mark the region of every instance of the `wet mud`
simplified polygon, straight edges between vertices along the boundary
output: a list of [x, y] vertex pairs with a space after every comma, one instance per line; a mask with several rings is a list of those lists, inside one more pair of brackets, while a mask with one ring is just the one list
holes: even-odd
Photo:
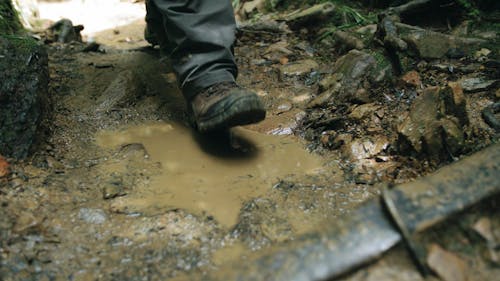
[[172, 209], [182, 209], [198, 215], [204, 214], [212, 217], [224, 227], [230, 228], [235, 225], [243, 202], [263, 195], [270, 190], [277, 179], [318, 175], [325, 172], [322, 167], [321, 158], [310, 154], [292, 137], [280, 136], [270, 136], [239, 128], [219, 135], [200, 135], [181, 125], [168, 123], [134, 127], [116, 132], [98, 132], [97, 142], [101, 147], [112, 148], [119, 147], [123, 150], [130, 146], [143, 146], [145, 158], [156, 163], [161, 169], [161, 175], [150, 178], [150, 187], [133, 191], [121, 198], [114, 200], [111, 207], [117, 213], [139, 213], [151, 216]]
[[[342, 54], [331, 51], [331, 47], [311, 43], [304, 32], [284, 33], [249, 32], [239, 35], [235, 50], [240, 73], [239, 84], [254, 89], [268, 107], [268, 117], [263, 122], [217, 135], [198, 135], [189, 125], [184, 103], [167, 60], [160, 58], [158, 49], [146, 48], [147, 44], [142, 38], [144, 22], [139, 21], [93, 34], [93, 39], [101, 44], [97, 52], [82, 52], [86, 45], [78, 42], [48, 45], [49, 59], [51, 110], [43, 124], [42, 140], [31, 157], [22, 161], [10, 161], [10, 176], [0, 178], [0, 280], [200, 280], [219, 275], [218, 271], [233, 263], [244, 264], [266, 254], [275, 244], [292, 242], [305, 235], [315, 235], [343, 215], [348, 215], [365, 202], [380, 195], [382, 184], [405, 183], [498, 141], [498, 136], [483, 120], [481, 113], [498, 95], [498, 89], [465, 94], [466, 114], [469, 122], [465, 127], [465, 149], [454, 155], [445, 144], [438, 160], [430, 159], [408, 147], [412, 144], [403, 142], [395, 129], [408, 114], [412, 103], [420, 94], [417, 87], [397, 86], [374, 88], [369, 101], [350, 101], [328, 97], [321, 80], [331, 74], [332, 65]], [[465, 262], [468, 280], [488, 280], [499, 273], [497, 255], [500, 238], [499, 202], [498, 197], [482, 202], [471, 210], [422, 234], [422, 245], [438, 244]], [[398, 247], [372, 264], [341, 278], [346, 280], [440, 280], [434, 275], [423, 279], [404, 247]], [[421, 82], [430, 85], [457, 77], [427, 63], [421, 72]], [[484, 220], [489, 228], [480, 235], [473, 227]], [[446, 109], [441, 123], [456, 117]], [[362, 100], [366, 93], [358, 89], [355, 94]], [[451, 109], [464, 109], [461, 104]]]

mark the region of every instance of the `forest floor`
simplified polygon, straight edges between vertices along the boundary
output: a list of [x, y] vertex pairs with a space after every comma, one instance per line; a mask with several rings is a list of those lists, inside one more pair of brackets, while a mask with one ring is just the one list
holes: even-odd
[[[232, 130], [229, 135], [215, 136], [198, 135], [188, 124], [184, 101], [176, 85], [175, 75], [165, 59], [143, 39], [144, 21], [137, 21], [93, 34], [92, 40], [100, 44], [92, 51], [84, 51], [88, 43], [48, 43], [51, 111], [44, 122], [45, 140], [31, 158], [11, 165], [11, 174], [0, 200], [5, 215], [0, 220], [2, 227], [9, 229], [8, 246], [0, 251], [0, 280], [130, 280], [203, 279], [203, 275], [231, 263], [245, 263], [249, 256], [262, 255], [269, 246], [293, 240], [352, 211], [364, 202], [379, 195], [384, 183], [397, 184], [411, 181], [498, 141], [498, 133], [491, 125], [498, 112], [485, 121], [484, 111], [499, 101], [498, 79], [499, 49], [483, 47], [467, 55], [428, 59], [402, 56], [403, 72], [395, 75], [377, 54], [382, 52], [367, 47], [351, 50], [329, 36], [317, 41], [320, 31], [304, 23], [297, 29], [291, 21], [289, 30], [273, 22], [264, 29], [256, 23], [241, 26], [235, 48], [240, 84], [256, 91], [266, 104], [268, 115], [261, 123]], [[480, 222], [487, 222], [494, 240], [500, 241], [499, 201], [496, 197], [428, 231], [422, 240], [440, 245], [449, 256], [437, 268], [452, 266], [462, 280], [493, 280], [500, 272], [498, 259], [475, 229]], [[381, 259], [346, 276], [341, 280], [423, 280], [404, 247], [396, 247]], [[452, 106], [443, 110], [439, 125], [423, 136], [414, 136], [405, 129], [408, 123], [425, 126], [413, 117], [421, 94], [435, 91], [453, 96]], [[474, 35], [482, 35], [487, 42], [498, 42], [496, 30], [478, 29]], [[374, 40], [376, 25], [368, 24], [359, 32]], [[451, 34], [459, 29], [447, 30], [427, 26], [423, 28]], [[438, 280], [435, 275], [424, 280]]]

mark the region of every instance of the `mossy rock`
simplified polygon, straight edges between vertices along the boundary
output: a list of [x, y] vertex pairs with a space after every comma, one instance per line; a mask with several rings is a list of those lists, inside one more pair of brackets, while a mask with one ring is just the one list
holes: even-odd
[[28, 155], [32, 146], [35, 142], [40, 122], [48, 104], [47, 100], [49, 75], [48, 70], [48, 57], [44, 46], [37, 43], [33, 38], [10, 35], [0, 37], [0, 76], [2, 80], [0, 84], [0, 155], [21, 159]]
[[14, 8], [10, 0], [2, 0], [0, 3], [0, 35], [16, 34], [23, 30], [23, 28], [19, 20], [17, 13]]

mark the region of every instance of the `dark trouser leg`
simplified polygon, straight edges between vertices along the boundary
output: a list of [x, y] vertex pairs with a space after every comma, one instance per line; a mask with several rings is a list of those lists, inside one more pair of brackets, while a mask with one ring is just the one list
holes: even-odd
[[237, 75], [237, 70], [232, 49], [235, 38], [235, 30], [236, 26], [233, 11], [230, 0], [149, 0], [162, 15], [163, 24], [171, 50], [170, 55], [174, 70], [178, 77], [179, 84], [185, 97], [189, 101], [201, 90], [219, 82], [234, 81]]

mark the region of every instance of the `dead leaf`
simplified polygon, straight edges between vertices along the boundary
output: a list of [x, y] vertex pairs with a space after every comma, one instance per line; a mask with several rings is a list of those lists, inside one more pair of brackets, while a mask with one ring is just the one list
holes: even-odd
[[285, 65], [289, 62], [289, 59], [286, 57], [281, 57], [280, 60], [280, 64]]
[[427, 257], [427, 263], [432, 270], [444, 281], [467, 281], [467, 275], [466, 273], [468, 269], [467, 264], [460, 258], [456, 255], [442, 248], [436, 244], [432, 244], [430, 247], [428, 256]]
[[401, 79], [402, 81], [407, 84], [410, 85], [417, 87], [421, 87], [422, 84], [420, 76], [418, 72], [416, 71], [410, 71], [401, 77]]
[[9, 164], [6, 160], [5, 158], [0, 155], [0, 178], [7, 176], [10, 172]]

